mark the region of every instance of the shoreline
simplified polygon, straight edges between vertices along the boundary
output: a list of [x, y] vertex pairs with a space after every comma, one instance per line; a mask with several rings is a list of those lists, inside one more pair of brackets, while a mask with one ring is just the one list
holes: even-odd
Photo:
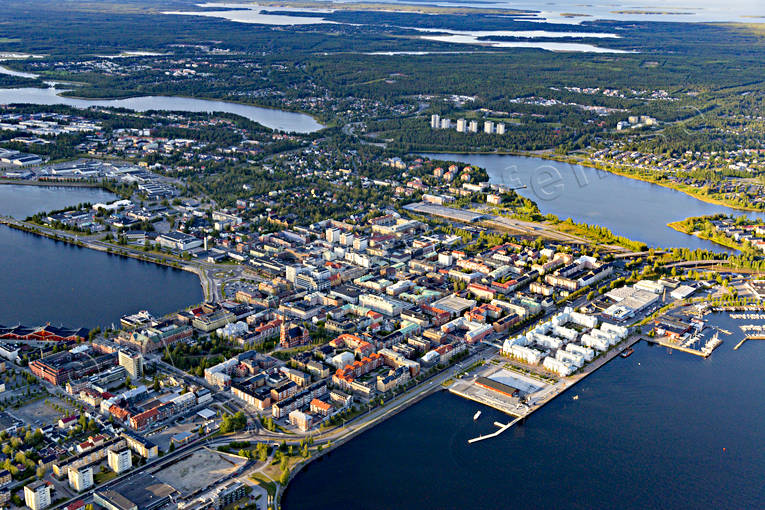
[[[489, 408], [496, 409], [488, 404], [453, 392], [450, 388], [439, 385], [432, 389], [424, 392], [390, 410], [389, 413], [376, 419], [367, 425], [363, 425], [358, 429], [354, 430], [336, 441], [332, 441], [332, 446], [296, 465], [290, 473], [287, 483], [283, 488], [280, 484], [275, 497], [275, 508], [281, 508], [281, 500], [289, 485], [300, 472], [311, 463], [353, 439], [357, 436], [379, 425], [403, 411], [440, 391], [445, 391], [457, 397], [476, 402]], [[581, 373], [573, 375], [567, 380], [563, 381], [561, 388], [522, 416], [516, 416], [498, 409], [502, 413], [513, 418], [519, 418], [519, 423], [523, 424], [528, 417], [559, 397], [617, 357], [625, 350], [638, 343], [643, 339], [640, 334], [629, 337], [605, 354], [598, 362], [597, 360]], [[500, 355], [496, 352], [494, 356]]]
[[553, 155], [533, 154], [525, 154], [525, 156], [551, 160], [567, 164], [583, 166], [623, 177], [632, 179], [652, 184], [676, 191], [684, 194], [700, 201], [729, 208], [738, 211], [763, 213], [765, 210], [749, 207], [730, 204], [723, 200], [718, 199], [706, 196], [678, 187], [678, 186], [637, 175], [621, 170], [621, 171], [614, 168], [602, 168], [590, 160], [572, 160]]
[[520, 151], [463, 151], [455, 150], [451, 151], [439, 150], [423, 150], [421, 151], [407, 151], [408, 153], [415, 154], [429, 153], [434, 154], [490, 155], [513, 156], [536, 158], [555, 161], [561, 163], [586, 167], [627, 178], [652, 184], [679, 192], [703, 202], [725, 207], [735, 210], [747, 212], [765, 213], [765, 210], [731, 204], [726, 201], [702, 195], [680, 187], [613, 168], [602, 168], [590, 160], [583, 160], [547, 153]]
[[[335, 123], [322, 121], [316, 114], [295, 109], [282, 108], [273, 106], [219, 98], [199, 97], [180, 94], [130, 94], [123, 96], [83, 96], [67, 94], [75, 89], [58, 89], [54, 86], [40, 87], [33, 87], [29, 88], [38, 88], [42, 90], [53, 88], [57, 97], [67, 98], [86, 101], [114, 101], [147, 97], [157, 97], [176, 98], [214, 102], [218, 102], [263, 109], [308, 116], [321, 126], [318, 130], [299, 134], [310, 134], [332, 127], [337, 127]], [[293, 131], [285, 131], [269, 127], [257, 121], [237, 113], [223, 112], [214, 109], [208, 112], [194, 112], [183, 110], [169, 110], [159, 109], [155, 111], [184, 111], [188, 113], [228, 113], [239, 116], [256, 123], [272, 131], [289, 133]], [[3, 90], [11, 90], [24, 87], [0, 87]], [[79, 106], [67, 105], [73, 108], [88, 108], [88, 106]], [[40, 105], [39, 103], [22, 103], [17, 104]], [[122, 108], [118, 106], [103, 106], [107, 108]], [[133, 110], [137, 113], [143, 113], [137, 110]]]
[[735, 242], [731, 240], [731, 244], [727, 244], [715, 239], [702, 235], [696, 231], [689, 232], [681, 228], [680, 225], [684, 220], [680, 220], [673, 222], [667, 223], [666, 226], [676, 231], [699, 238], [700, 239], [711, 242], [719, 246], [731, 249], [739, 253], [743, 252], [742, 248], [741, 246], [737, 246]]
[[193, 265], [178, 261], [171, 261], [164, 258], [157, 258], [146, 255], [135, 253], [131, 250], [122, 250], [118, 247], [102, 246], [94, 244], [93, 240], [86, 240], [72, 239], [67, 233], [51, 232], [41, 230], [39, 226], [31, 225], [27, 222], [6, 217], [0, 215], [0, 225], [4, 225], [9, 228], [55, 241], [58, 241], [85, 249], [89, 249], [110, 255], [114, 255], [122, 257], [134, 259], [142, 262], [151, 263], [172, 269], [189, 272], [195, 274], [199, 278], [203, 291], [204, 300], [208, 300], [209, 294], [203, 275], [203, 271], [199, 268]]
[[91, 188], [100, 189], [113, 193], [113, 191], [98, 183], [81, 182], [73, 181], [51, 181], [29, 180], [17, 180], [5, 178], [0, 178], [0, 185], [12, 185], [46, 187], [60, 187], [83, 188]]
[[290, 472], [288, 480], [285, 486], [278, 485], [275, 497], [275, 508], [281, 508], [281, 499], [292, 482], [302, 470], [315, 461], [330, 453], [360, 435], [372, 429], [405, 410], [440, 391], [449, 391], [439, 385], [430, 390], [422, 393], [391, 409], [384, 415], [367, 424], [361, 426], [336, 440], [330, 440], [332, 445], [315, 454], [296, 465]]
[[[80, 96], [67, 94], [75, 89], [60, 90], [53, 87], [48, 87], [59, 91], [56, 96], [88, 101], [114, 101], [147, 97], [165, 97], [170, 98], [174, 97], [178, 98], [211, 102], [219, 102], [264, 109], [287, 113], [292, 113], [302, 115], [306, 115], [322, 126], [318, 130], [303, 134], [308, 134], [319, 131], [331, 126], [325, 123], [314, 114], [296, 109], [291, 109], [227, 99], [203, 97], [192, 96], [181, 94], [131, 94], [124, 96]], [[240, 114], [213, 110], [209, 112], [186, 112], [189, 113], [228, 113], [246, 118]], [[273, 131], [282, 131], [273, 128], [269, 128], [261, 123], [264, 127]], [[166, 110], [160, 109], [159, 111], [185, 111], [183, 110]], [[260, 122], [252, 120], [252, 122], [260, 124]], [[140, 113], [136, 109], [136, 113]]]

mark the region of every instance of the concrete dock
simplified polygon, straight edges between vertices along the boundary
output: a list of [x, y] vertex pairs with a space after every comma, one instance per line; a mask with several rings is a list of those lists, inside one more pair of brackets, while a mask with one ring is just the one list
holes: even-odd
[[506, 358], [500, 356], [501, 364], [479, 369], [479, 373], [456, 381], [450, 386], [449, 391], [454, 394], [488, 406], [515, 417], [512, 421], [504, 425], [495, 423], [499, 427], [498, 431], [471, 439], [470, 443], [498, 436], [548, 403], [597, 370], [642, 339], [641, 335], [633, 335], [587, 365], [579, 372], [566, 378], [562, 378], [553, 384], [545, 382], [519, 372], [516, 377], [530, 380], [539, 387], [532, 393], [526, 393], [524, 404], [518, 397], [513, 397], [482, 387], [475, 383], [478, 376], [491, 376], [502, 370], [510, 370], [503, 367], [512, 363]]

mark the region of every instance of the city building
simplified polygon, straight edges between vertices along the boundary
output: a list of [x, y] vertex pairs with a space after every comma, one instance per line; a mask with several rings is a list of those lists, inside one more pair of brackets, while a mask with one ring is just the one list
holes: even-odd
[[106, 489], [101, 489], [94, 492], [93, 497], [95, 503], [108, 510], [156, 510], [168, 504], [171, 498], [177, 491], [171, 486], [162, 482], [151, 474], [142, 473], [130, 476], [126, 479]]
[[142, 377], [144, 372], [144, 362], [142, 354], [124, 350], [120, 350], [118, 354], [118, 361], [119, 365], [125, 368], [131, 378], [136, 379]]
[[0, 470], [0, 487], [4, 487], [9, 484], [11, 483], [12, 479], [11, 473], [7, 470], [3, 469], [4, 470]]
[[107, 461], [109, 466], [115, 473], [120, 474], [132, 468], [132, 456], [131, 451], [127, 448], [123, 448], [118, 450], [109, 450], [107, 456]]
[[180, 232], [168, 232], [157, 237], [157, 242], [161, 247], [173, 250], [182, 251], [187, 251], [196, 248], [202, 247], [204, 241], [191, 235]]
[[240, 500], [247, 495], [247, 487], [241, 481], [232, 480], [215, 489], [212, 500], [215, 508], [219, 510]]
[[280, 346], [283, 348], [292, 348], [306, 344], [310, 342], [309, 334], [307, 329], [299, 325], [295, 324], [282, 323], [280, 329]]
[[41, 510], [47, 508], [51, 503], [51, 499], [50, 495], [51, 487], [47, 482], [41, 481], [36, 481], [29, 484], [24, 487], [24, 497], [26, 506], [33, 510]]
[[152, 441], [132, 432], [126, 431], [122, 433], [122, 437], [126, 442], [129, 448], [144, 458], [148, 460], [158, 457], [158, 446]]
[[94, 479], [93, 478], [93, 468], [91, 465], [83, 466], [75, 468], [69, 468], [68, 475], [69, 486], [76, 491], [80, 492], [93, 486]]

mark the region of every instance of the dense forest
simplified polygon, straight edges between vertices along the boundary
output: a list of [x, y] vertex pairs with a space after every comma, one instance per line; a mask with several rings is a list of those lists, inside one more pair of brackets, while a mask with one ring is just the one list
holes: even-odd
[[[765, 37], [750, 26], [729, 24], [585, 21], [577, 25], [531, 22], [509, 12], [501, 17], [492, 11], [445, 9], [439, 15], [345, 8], [319, 16], [335, 23], [287, 26], [245, 24], [214, 18], [162, 14], [174, 10], [206, 10], [190, 1], [60, 2], [52, 0], [9, 0], [0, 14], [4, 51], [26, 52], [38, 58], [6, 62], [9, 67], [39, 74], [41, 80], [0, 75], [0, 86], [44, 86], [42, 80], [56, 79], [78, 84], [69, 94], [86, 97], [122, 97], [156, 94], [212, 98], [308, 112], [333, 127], [353, 122], [363, 124], [357, 132], [373, 143], [384, 141], [394, 150], [507, 151], [558, 149], [563, 153], [597, 145], [604, 139], [621, 141], [632, 149], [668, 155], [682, 150], [711, 151], [761, 147], [764, 103], [762, 64], [765, 59]], [[467, 46], [423, 39], [417, 30], [533, 30], [618, 34], [618, 38], [570, 38], [625, 53], [555, 52], [531, 49]], [[431, 112], [450, 118], [504, 121], [507, 127], [506, 136], [428, 129]], [[615, 128], [629, 114], [655, 117], [662, 128], [620, 134]], [[116, 59], [102, 57], [136, 49], [156, 54]], [[471, 98], [467, 103], [449, 100], [454, 94]], [[219, 144], [234, 141], [208, 132]], [[508, 37], [484, 36], [480, 40], [502, 41]], [[582, 93], [587, 88], [614, 93]]]

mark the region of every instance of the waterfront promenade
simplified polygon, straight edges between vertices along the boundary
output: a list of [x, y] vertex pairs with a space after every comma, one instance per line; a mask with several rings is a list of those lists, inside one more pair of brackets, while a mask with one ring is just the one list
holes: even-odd
[[[495, 367], [481, 368], [475, 370], [476, 377], [460, 380], [451, 385], [449, 391], [454, 394], [490, 407], [517, 418], [500, 427], [497, 432], [476, 438], [470, 442], [495, 437], [520, 421], [524, 421], [529, 416], [583, 380], [620, 354], [631, 347], [642, 339], [642, 335], [634, 334], [615, 346], [603, 355], [584, 367], [581, 371], [568, 377], [562, 378], [554, 384], [545, 384], [542, 389], [528, 396], [526, 405], [514, 397], [505, 396], [497, 392], [479, 387], [475, 382], [477, 375], [496, 372]], [[496, 358], [504, 362], [509, 361], [497, 354]]]

